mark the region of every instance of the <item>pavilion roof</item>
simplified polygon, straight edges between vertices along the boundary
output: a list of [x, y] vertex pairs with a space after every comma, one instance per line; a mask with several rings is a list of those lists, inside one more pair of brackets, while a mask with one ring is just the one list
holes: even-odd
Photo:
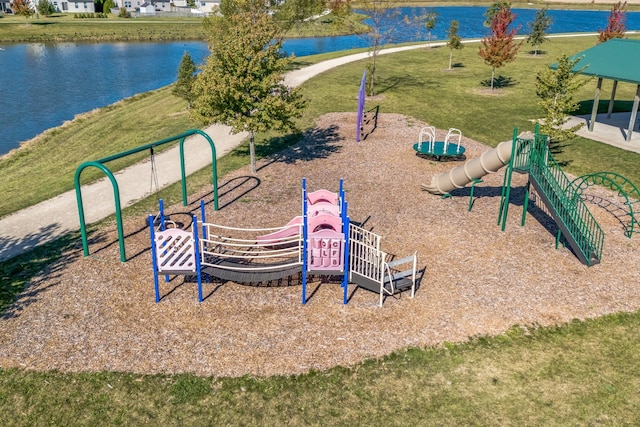
[[[614, 38], [571, 56], [570, 59], [583, 58], [576, 63], [572, 69], [573, 72], [580, 72], [584, 75], [625, 82], [640, 84], [640, 40]], [[557, 63], [553, 63], [550, 68], [557, 69]]]

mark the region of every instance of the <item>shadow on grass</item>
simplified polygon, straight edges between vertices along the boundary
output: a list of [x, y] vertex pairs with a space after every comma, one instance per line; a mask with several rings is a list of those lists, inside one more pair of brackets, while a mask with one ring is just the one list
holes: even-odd
[[[516, 80], [510, 77], [506, 77], [501, 75], [494, 77], [493, 84], [493, 89], [502, 89], [514, 86], [517, 82]], [[485, 87], [491, 87], [491, 79], [485, 79], [480, 82], [481, 85]]]
[[[632, 111], [633, 107], [633, 100], [615, 100], [612, 113], [627, 112]], [[593, 104], [594, 100], [592, 99], [578, 102], [578, 109], [571, 114], [578, 115], [586, 115], [592, 113]], [[598, 104], [598, 114], [608, 113], [608, 111], [610, 100], [601, 100]]]

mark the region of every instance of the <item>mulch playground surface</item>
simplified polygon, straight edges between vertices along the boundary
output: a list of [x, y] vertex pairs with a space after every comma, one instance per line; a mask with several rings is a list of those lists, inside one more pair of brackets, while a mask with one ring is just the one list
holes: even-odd
[[[628, 239], [618, 218], [599, 206], [589, 207], [606, 234], [602, 263], [587, 268], [566, 248], [555, 249], [556, 226], [533, 196], [524, 228], [520, 224], [526, 176], [514, 174], [512, 200], [505, 232], [496, 224], [504, 169], [485, 178], [476, 188], [474, 208], [468, 213], [469, 188], [456, 190], [452, 198], [443, 199], [420, 190], [420, 184], [429, 182], [433, 174], [447, 171], [462, 162], [437, 162], [416, 156], [412, 147], [423, 124], [401, 115], [381, 114], [374, 129], [360, 144], [355, 142], [356, 114], [332, 113], [318, 119], [316, 128], [300, 144], [261, 162], [255, 178], [247, 167], [220, 178], [220, 211], [208, 210], [207, 222], [249, 228], [282, 226], [301, 212], [301, 180], [305, 176], [310, 191], [318, 189], [338, 190], [339, 180], [343, 178], [351, 220], [382, 236], [382, 250], [401, 257], [417, 251], [421, 282], [413, 300], [406, 294], [387, 298], [380, 309], [376, 294], [350, 286], [348, 305], [342, 304], [342, 290], [337, 282], [313, 280], [309, 286], [309, 302], [301, 305], [301, 286], [297, 277], [267, 284], [205, 283], [205, 301], [198, 303], [195, 283], [179, 277], [161, 285], [162, 301], [155, 303], [148, 231], [143, 217], [124, 220], [128, 261], [120, 264], [115, 223], [90, 236], [92, 256], [84, 258], [79, 246], [30, 283], [16, 303], [2, 314], [0, 333], [0, 366], [71, 372], [104, 370], [152, 374], [190, 372], [207, 376], [222, 376], [294, 374], [341, 365], [350, 365], [410, 346], [423, 347], [464, 340], [472, 336], [500, 334], [514, 325], [549, 325], [640, 308], [640, 289], [637, 284], [640, 263], [639, 236]], [[190, 207], [174, 206], [167, 208], [173, 219], [188, 225], [190, 211], [196, 212], [199, 199], [211, 200], [210, 189], [192, 197]], [[617, 195], [592, 186], [588, 192], [602, 204], [622, 204]], [[474, 158], [490, 147], [463, 137], [467, 158]]]

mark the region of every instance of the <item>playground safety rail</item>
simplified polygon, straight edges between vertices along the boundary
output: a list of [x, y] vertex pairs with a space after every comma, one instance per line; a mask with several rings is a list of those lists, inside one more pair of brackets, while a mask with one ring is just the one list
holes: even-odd
[[[204, 237], [200, 239], [201, 265], [234, 271], [265, 271], [280, 270], [287, 267], [302, 265], [302, 235], [301, 231], [292, 236], [272, 241], [258, 241], [254, 239], [237, 238], [221, 235], [220, 230], [239, 232], [261, 233], [281, 230], [286, 227], [270, 228], [259, 228], [253, 229], [239, 228], [203, 223]], [[263, 264], [254, 262], [259, 259]]]
[[532, 152], [529, 172], [531, 177], [552, 206], [560, 221], [575, 242], [581, 254], [578, 254], [582, 261], [589, 266], [601, 260], [604, 241], [604, 233], [584, 202], [579, 197], [575, 197], [576, 189], [546, 147], [537, 147]]

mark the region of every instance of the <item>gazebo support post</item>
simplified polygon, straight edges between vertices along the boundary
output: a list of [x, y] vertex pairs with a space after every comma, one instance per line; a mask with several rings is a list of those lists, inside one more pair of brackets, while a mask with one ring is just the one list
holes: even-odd
[[626, 142], [630, 142], [636, 120], [638, 109], [640, 102], [640, 84], [637, 84], [636, 92], [632, 109], [631, 114], [628, 131], [627, 133]]
[[612, 89], [611, 96], [608, 108], [607, 116], [610, 120], [613, 110], [614, 106], [614, 102], [617, 88], [618, 81], [614, 80]]
[[593, 103], [593, 106], [588, 130], [593, 132], [595, 121], [596, 121], [599, 102], [600, 94], [603, 78], [599, 76]]

